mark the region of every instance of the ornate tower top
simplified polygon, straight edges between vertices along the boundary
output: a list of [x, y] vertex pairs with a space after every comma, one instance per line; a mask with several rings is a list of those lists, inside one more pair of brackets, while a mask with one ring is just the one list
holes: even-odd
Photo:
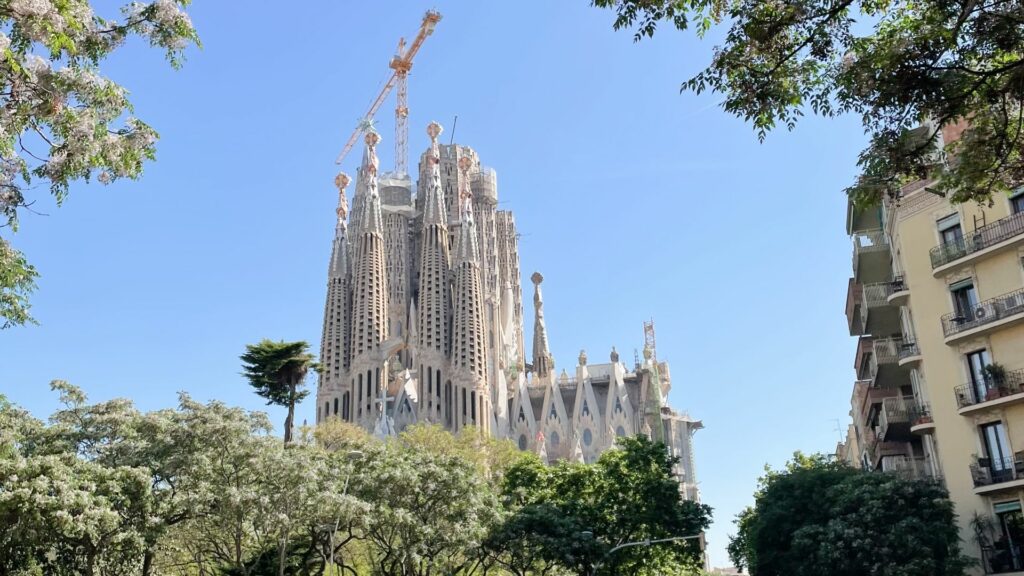
[[581, 350], [578, 359], [580, 367], [581, 366], [586, 366], [588, 358], [585, 350]]
[[552, 361], [549, 349], [543, 312], [543, 301], [540, 286], [543, 280], [543, 276], [538, 271], [530, 277], [535, 286], [534, 302], [535, 308], [534, 339], [533, 345], [534, 349], [533, 370], [537, 377], [545, 377], [550, 374], [552, 367]]
[[346, 188], [351, 181], [349, 176], [343, 172], [339, 172], [334, 180], [334, 184], [338, 188], [339, 194], [338, 206], [336, 210], [339, 225], [344, 225], [344, 223], [348, 213], [348, 206], [346, 194]]
[[378, 187], [378, 173], [379, 161], [374, 148], [381, 140], [380, 135], [371, 130], [366, 133], [364, 140], [366, 147], [362, 167], [361, 165], [362, 177], [366, 177], [366, 202], [361, 211], [358, 233], [372, 232], [382, 234], [382, 220]]
[[430, 155], [428, 160], [430, 172], [424, 205], [423, 226], [433, 224], [444, 226], [446, 225], [444, 193], [441, 185], [440, 166], [440, 151], [437, 139], [443, 130], [442, 126], [436, 122], [431, 122], [427, 128], [427, 133], [431, 139]]
[[431, 138], [432, 144], [432, 148], [436, 146], [436, 142], [438, 137], [442, 132], [443, 128], [440, 124], [435, 121], [433, 121], [428, 124], [427, 131], [428, 136]]
[[619, 355], [614, 346], [613, 345], [610, 355], [610, 361], [613, 363], [618, 363], [619, 361]]

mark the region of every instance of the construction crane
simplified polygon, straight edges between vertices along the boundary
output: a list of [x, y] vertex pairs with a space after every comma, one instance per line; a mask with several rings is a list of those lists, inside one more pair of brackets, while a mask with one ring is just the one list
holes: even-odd
[[357, 126], [336, 161], [339, 165], [351, 150], [361, 133], [370, 126], [374, 115], [393, 88], [398, 85], [397, 104], [395, 111], [395, 171], [400, 174], [407, 174], [407, 145], [408, 129], [407, 78], [415, 56], [428, 36], [432, 34], [436, 25], [441, 19], [441, 13], [430, 9], [425, 14], [417, 35], [411, 44], [407, 48], [404, 37], [400, 39], [396, 53], [389, 62], [389, 66], [393, 71], [385, 85], [372, 104], [369, 110]]

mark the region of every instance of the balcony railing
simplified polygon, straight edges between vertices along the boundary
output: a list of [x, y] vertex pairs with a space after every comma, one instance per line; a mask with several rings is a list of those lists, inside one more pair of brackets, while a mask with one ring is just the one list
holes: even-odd
[[916, 342], [903, 340], [900, 344], [898, 352], [898, 359], [902, 361], [908, 358], [920, 355], [920, 350]]
[[922, 402], [920, 402], [912, 409], [910, 416], [910, 421], [912, 426], [916, 426], [933, 422], [930, 404]]
[[985, 574], [994, 574], [1017, 573], [1024, 570], [1024, 556], [1020, 545], [1005, 539], [1001, 539], [989, 546], [983, 546], [981, 550], [983, 560], [982, 564]]
[[981, 302], [972, 309], [965, 310], [944, 315], [941, 319], [944, 335], [949, 337], [958, 333], [989, 324], [1008, 317], [1024, 313], [1024, 288]]
[[900, 353], [903, 348], [904, 342], [903, 337], [891, 337], [893, 338], [877, 339], [873, 341], [873, 346], [874, 356], [878, 364], [892, 364], [898, 362]]
[[995, 459], [975, 456], [975, 462], [970, 465], [971, 474], [975, 488], [1009, 482], [1024, 477], [1024, 452], [1016, 452], [1012, 458]]
[[924, 457], [898, 456], [891, 456], [882, 458], [882, 466], [883, 472], [895, 474], [905, 479], [912, 480], [917, 480], [934, 479], [935, 475], [932, 470], [928, 459]]
[[934, 269], [999, 243], [1013, 237], [1024, 233], [1024, 213], [1018, 213], [978, 228], [967, 236], [948, 243], [941, 244], [931, 249], [930, 254], [932, 268]]
[[1024, 368], [1012, 371], [1008, 371], [1002, 378], [987, 378], [983, 384], [977, 385], [969, 383], [955, 387], [954, 389], [959, 409], [985, 402], [990, 401], [1024, 392]]

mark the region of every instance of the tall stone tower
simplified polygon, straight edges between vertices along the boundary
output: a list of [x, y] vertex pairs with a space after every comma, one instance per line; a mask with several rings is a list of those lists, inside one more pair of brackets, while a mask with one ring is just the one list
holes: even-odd
[[374, 148], [380, 140], [379, 135], [371, 131], [365, 136], [366, 152], [359, 176], [366, 181], [365, 194], [360, 203], [361, 210], [353, 262], [352, 283], [353, 283], [351, 333], [350, 385], [355, 387], [355, 421], [367, 425], [374, 423], [376, 415], [374, 404], [381, 395], [382, 386], [382, 362], [380, 344], [388, 337], [388, 296], [386, 258], [380, 197], [378, 189], [378, 160]]
[[427, 128], [430, 144], [421, 156], [416, 186], [406, 175], [380, 171], [376, 150], [380, 136], [368, 132], [349, 213], [345, 193], [350, 178], [339, 173], [337, 219], [329, 264], [321, 352], [324, 369], [317, 394], [317, 422], [333, 417], [354, 423], [380, 436], [393, 435], [414, 422], [433, 422], [453, 432], [470, 431], [512, 440], [523, 450], [534, 450], [545, 459], [592, 462], [622, 436], [640, 434], [663, 440], [681, 460], [674, 471], [687, 498], [698, 499], [693, 466], [691, 436], [702, 424], [670, 409], [664, 401], [672, 385], [669, 367], [646, 348], [643, 361], [628, 369], [613, 347], [607, 363], [590, 363], [582, 351], [574, 375], [556, 369], [549, 345], [541, 273], [533, 273], [534, 328], [531, 351], [526, 350], [518, 233], [513, 213], [498, 209], [497, 174], [482, 165], [477, 152], [467, 146], [438, 144], [442, 126], [432, 122]]

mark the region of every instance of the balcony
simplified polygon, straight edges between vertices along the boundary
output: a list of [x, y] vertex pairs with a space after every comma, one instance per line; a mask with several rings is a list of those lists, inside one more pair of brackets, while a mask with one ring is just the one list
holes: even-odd
[[941, 244], [931, 249], [930, 253], [933, 275], [937, 277], [951, 268], [972, 262], [988, 254], [1012, 247], [1024, 240], [1024, 213], [1018, 213], [978, 228], [967, 236], [954, 242]]
[[928, 458], [902, 455], [883, 457], [881, 463], [883, 472], [895, 474], [907, 480], [934, 480], [938, 478], [934, 472]]
[[916, 402], [913, 396], [896, 396], [883, 399], [881, 409], [879, 413], [878, 436], [880, 441], [907, 441], [911, 439], [910, 427], [911, 421], [916, 409]]
[[935, 426], [929, 404], [925, 403], [918, 403], [911, 415], [910, 430], [912, 434], [924, 435], [934, 433]]
[[974, 486], [975, 493], [979, 495], [1008, 490], [1014, 490], [1024, 485], [1024, 452], [1015, 452], [1013, 458], [994, 459], [983, 457], [975, 456], [975, 462], [970, 465], [970, 470]]
[[881, 206], [858, 207], [854, 205], [852, 201], [848, 201], [847, 206], [846, 230], [849, 235], [861, 231], [881, 228], [882, 224], [882, 219], [881, 215], [882, 211]]
[[891, 337], [893, 338], [877, 339], [872, 342], [872, 352], [869, 362], [869, 377], [875, 387], [886, 388], [895, 388], [909, 383], [910, 367], [900, 364], [900, 354], [904, 346], [904, 340], [900, 337]]
[[920, 362], [922, 358], [919, 346], [916, 342], [905, 340], [901, 342], [898, 352], [898, 362], [900, 366], [915, 365]]
[[901, 306], [906, 304], [910, 296], [909, 286], [902, 275], [896, 275], [890, 284], [891, 288], [887, 297], [888, 303], [892, 306]]
[[964, 339], [987, 334], [1002, 327], [1017, 324], [1024, 320], [1024, 288], [979, 303], [971, 310], [947, 314], [941, 317], [941, 321], [946, 344], [952, 344]]
[[967, 415], [997, 407], [1003, 407], [1024, 402], [1024, 369], [1017, 370], [1009, 371], [1001, 378], [988, 380], [983, 384], [977, 386], [970, 383], [957, 386], [954, 390], [958, 407], [958, 414]]
[[886, 336], [899, 333], [901, 329], [899, 308], [890, 305], [888, 298], [895, 291], [892, 281], [863, 285], [863, 301], [860, 307], [862, 329], [862, 333], [878, 336]]
[[853, 240], [854, 246], [853, 263], [854, 278], [856, 282], [865, 284], [886, 281], [891, 277], [891, 265], [890, 248], [886, 236], [881, 229], [853, 234]]

